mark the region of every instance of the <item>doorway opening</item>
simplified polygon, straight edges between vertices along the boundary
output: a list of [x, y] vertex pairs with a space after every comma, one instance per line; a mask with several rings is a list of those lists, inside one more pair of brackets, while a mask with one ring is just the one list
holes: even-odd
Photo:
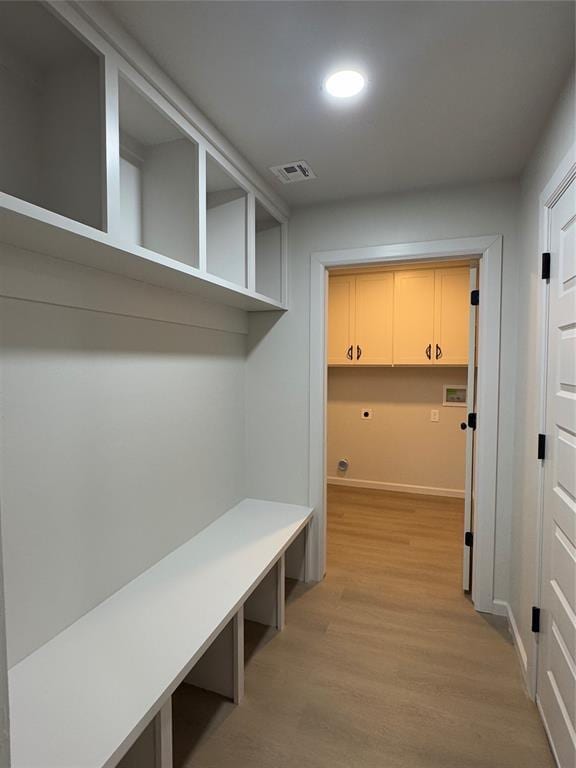
[[474, 435], [475, 468], [474, 479], [474, 555], [472, 565], [471, 597], [476, 610], [488, 613], [503, 614], [503, 607], [494, 594], [494, 576], [498, 490], [497, 485], [499, 414], [502, 253], [502, 236], [488, 235], [317, 252], [311, 254], [310, 267], [310, 363], [309, 442], [309, 505], [314, 509], [307, 556], [308, 579], [321, 581], [326, 573], [327, 537], [326, 497], [327, 493], [326, 420], [327, 388], [327, 305], [329, 270], [339, 267], [377, 266], [428, 262], [451, 262], [467, 259], [479, 262], [478, 282], [481, 310], [478, 319], [476, 352], [478, 373], [476, 391], [477, 428]]
[[342, 543], [368, 525], [381, 545], [374, 553], [401, 564], [416, 556], [424, 567], [428, 562], [430, 578], [457, 579], [466, 593], [471, 590], [474, 519], [474, 440], [477, 418], [475, 391], [477, 379], [478, 259], [460, 259], [332, 268], [328, 270], [327, 317], [326, 481], [328, 485], [328, 510], [336, 517], [329, 528]]

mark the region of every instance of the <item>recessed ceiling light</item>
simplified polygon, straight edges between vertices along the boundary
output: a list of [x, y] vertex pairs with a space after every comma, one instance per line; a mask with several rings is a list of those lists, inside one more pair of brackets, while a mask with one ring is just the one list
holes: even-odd
[[324, 85], [328, 93], [333, 96], [339, 98], [348, 98], [358, 94], [365, 87], [365, 78], [359, 72], [352, 70], [342, 70], [334, 73], [326, 78]]

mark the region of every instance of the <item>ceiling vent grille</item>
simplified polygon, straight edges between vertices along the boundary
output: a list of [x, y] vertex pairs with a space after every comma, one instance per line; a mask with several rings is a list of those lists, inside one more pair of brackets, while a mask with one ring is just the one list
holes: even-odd
[[271, 167], [270, 170], [283, 184], [288, 184], [310, 180], [317, 178], [309, 164], [302, 160]]

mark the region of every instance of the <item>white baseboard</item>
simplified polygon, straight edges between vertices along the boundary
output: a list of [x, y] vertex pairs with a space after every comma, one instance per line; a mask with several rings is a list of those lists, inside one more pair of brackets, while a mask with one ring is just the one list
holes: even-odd
[[464, 490], [423, 486], [356, 479], [352, 479], [336, 477], [327, 477], [328, 484], [353, 487], [384, 490], [388, 491], [438, 496], [457, 498], [464, 498], [466, 494]]
[[509, 613], [510, 609], [508, 604], [505, 600], [495, 599], [492, 602], [492, 610], [489, 612], [495, 615], [502, 616], [509, 619]]
[[547, 737], [549, 746], [553, 755], [557, 768], [561, 768], [560, 760], [554, 743], [549, 725], [539, 696], [537, 694], [535, 698], [537, 708], [543, 724]]
[[495, 599], [494, 602], [495, 607], [501, 615], [506, 615], [508, 619], [509, 624], [524, 680], [528, 692], [532, 695], [531, 690], [532, 686], [530, 680], [528, 666], [528, 657], [526, 649], [518, 628], [512, 609], [507, 601]]

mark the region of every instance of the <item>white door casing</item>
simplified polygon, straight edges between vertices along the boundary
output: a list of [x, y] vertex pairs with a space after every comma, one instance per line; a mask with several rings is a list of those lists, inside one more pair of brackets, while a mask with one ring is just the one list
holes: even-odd
[[476, 434], [476, 519], [474, 549], [472, 599], [477, 610], [492, 613], [502, 613], [501, 607], [494, 599], [494, 573], [496, 510], [498, 420], [499, 412], [501, 296], [502, 264], [502, 236], [490, 235], [434, 241], [365, 247], [312, 253], [310, 265], [310, 390], [309, 413], [309, 502], [315, 511], [310, 528], [310, 545], [308, 549], [308, 572], [313, 580], [322, 580], [326, 570], [326, 422], [325, 415], [327, 391], [326, 345], [328, 268], [413, 262], [451, 260], [474, 257], [481, 260], [480, 283], [482, 310], [479, 314], [478, 341], [478, 375], [477, 398], [478, 428]]
[[538, 661], [536, 698], [558, 765], [562, 768], [573, 768], [576, 763], [576, 166], [547, 208], [546, 245], [551, 258], [548, 300], [545, 418], [546, 451], [543, 466], [543, 501], [541, 535], [540, 607], [540, 631], [538, 639]]

